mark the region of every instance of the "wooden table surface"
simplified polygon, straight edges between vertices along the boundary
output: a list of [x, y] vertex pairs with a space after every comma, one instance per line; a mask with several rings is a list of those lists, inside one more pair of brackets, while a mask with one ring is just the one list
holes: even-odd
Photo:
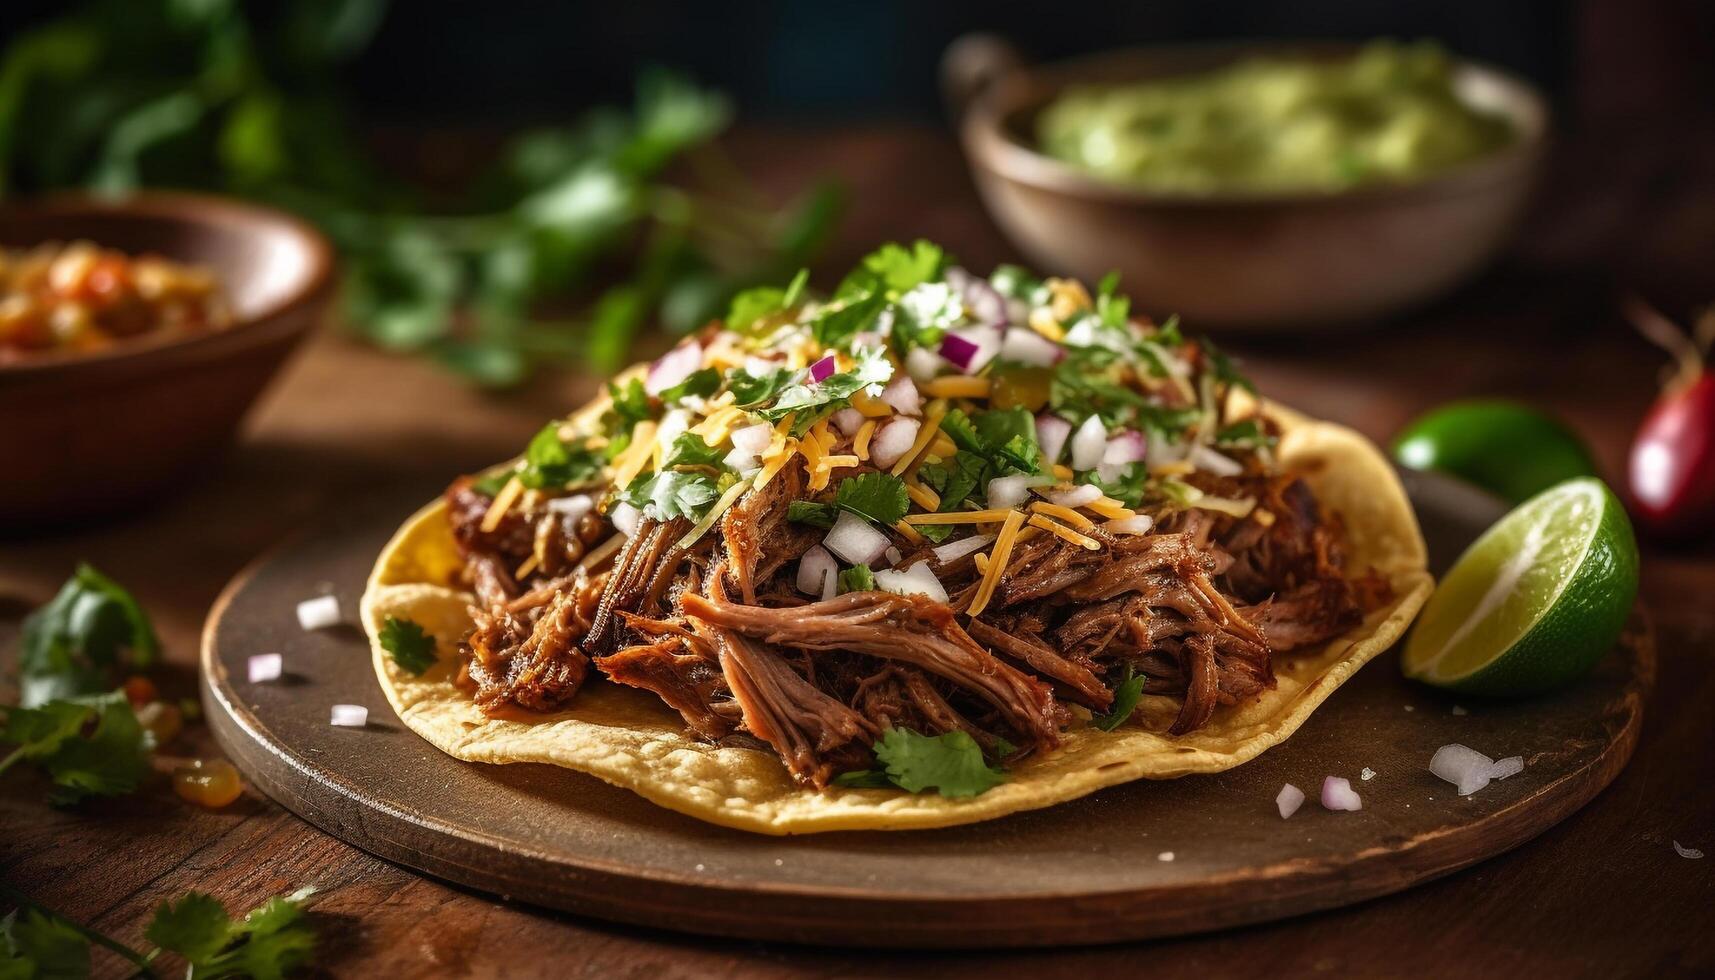
[[[156, 904], [191, 887], [211, 892], [235, 909], [310, 883], [321, 889], [319, 963], [328, 974], [412, 976], [982, 976], [1007, 966], [1047, 977], [1310, 972], [1449, 976], [1686, 974], [1715, 971], [1715, 861], [1679, 858], [1671, 841], [1715, 852], [1715, 756], [1712, 733], [1715, 554], [1707, 545], [1671, 551], [1647, 548], [1642, 589], [1660, 632], [1661, 674], [1632, 766], [1584, 811], [1516, 851], [1446, 880], [1357, 907], [1234, 932], [1126, 947], [1031, 952], [932, 954], [816, 949], [692, 937], [549, 914], [426, 880], [326, 836], [252, 791], [228, 809], [210, 813], [181, 804], [159, 780], [134, 797], [54, 812], [29, 776], [11, 773], [0, 788], [0, 880], [117, 936], [135, 941]], [[1650, 398], [1661, 358], [1624, 328], [1613, 311], [1617, 288], [1638, 285], [1677, 310], [1715, 293], [1715, 142], [1658, 141], [1609, 152], [1564, 152], [1520, 246], [1498, 270], [1452, 299], [1359, 336], [1232, 343], [1268, 394], [1383, 440], [1417, 412], [1451, 397], [1506, 394], [1562, 414], [1590, 440], [1609, 475], [1619, 473], [1627, 439]], [[584, 400], [594, 379], [548, 379], [507, 397], [478, 394], [420, 364], [371, 352], [330, 333], [315, 340], [263, 400], [238, 448], [171, 502], [140, 515], [74, 531], [0, 543], [0, 649], [9, 660], [19, 617], [51, 594], [81, 558], [128, 584], [151, 612], [170, 654], [169, 690], [187, 691], [203, 616], [221, 586], [250, 560], [351, 497], [397, 481], [432, 482], [511, 454], [548, 417]], [[1012, 256], [979, 208], [950, 139], [931, 129], [889, 125], [830, 132], [742, 132], [735, 148], [770, 188], [786, 194], [824, 171], [844, 177], [856, 205], [817, 276], [825, 282], [870, 245], [889, 238], [932, 237], [978, 269]]]

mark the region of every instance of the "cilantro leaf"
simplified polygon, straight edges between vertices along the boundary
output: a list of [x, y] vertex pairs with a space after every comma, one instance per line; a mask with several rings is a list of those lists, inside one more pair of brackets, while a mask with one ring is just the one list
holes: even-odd
[[954, 408], [946, 412], [941, 421], [940, 429], [947, 434], [959, 449], [980, 454], [984, 448], [984, 442], [977, 433], [974, 423], [962, 409]]
[[766, 419], [777, 420], [789, 414], [807, 409], [830, 406], [848, 399], [857, 392], [871, 385], [884, 384], [893, 376], [893, 365], [880, 349], [864, 349], [857, 354], [857, 362], [851, 370], [833, 374], [818, 384], [796, 383], [785, 389], [772, 405], [757, 412]]
[[1140, 505], [1147, 492], [1149, 477], [1147, 466], [1143, 463], [1127, 464], [1113, 479], [1103, 479], [1097, 471], [1092, 470], [1082, 475], [1080, 482], [1096, 486], [1107, 496], [1119, 501], [1130, 509]]
[[122, 691], [107, 694], [69, 699], [33, 708], [10, 706], [1, 708], [6, 714], [6, 725], [0, 732], [0, 740], [17, 747], [0, 759], [0, 772], [23, 759], [39, 767], [54, 783], [48, 799], [56, 805], [69, 805], [89, 796], [121, 795], [135, 790], [149, 770], [146, 734]]
[[727, 328], [740, 333], [749, 333], [760, 322], [780, 312], [794, 307], [801, 297], [808, 280], [808, 269], [801, 269], [785, 290], [770, 286], [753, 287], [740, 292], [733, 297], [726, 319]]
[[887, 243], [863, 259], [862, 267], [875, 275], [886, 288], [897, 293], [903, 293], [923, 283], [939, 279], [946, 262], [944, 251], [938, 246], [920, 238], [908, 249], [896, 243]]
[[717, 368], [702, 368], [694, 372], [678, 384], [669, 387], [660, 392], [659, 397], [664, 404], [675, 404], [687, 396], [701, 397], [705, 398], [715, 393], [721, 387], [722, 377]]
[[883, 472], [870, 472], [844, 479], [836, 492], [835, 506], [877, 523], [890, 526], [902, 519], [909, 509], [909, 498], [904, 482], [899, 478]]
[[563, 441], [559, 434], [560, 425], [558, 421], [547, 423], [529, 442], [517, 473], [521, 483], [531, 489], [562, 489], [586, 483], [596, 478], [603, 468], [603, 457], [593, 450]]
[[755, 406], [771, 399], [790, 384], [795, 372], [783, 367], [756, 376], [741, 368], [734, 368], [727, 376], [727, 385], [734, 395], [735, 405], [744, 408]]
[[832, 781], [834, 785], [850, 788], [888, 788], [894, 785], [885, 772], [871, 769], [850, 771], [837, 775]]
[[666, 470], [635, 480], [618, 495], [619, 499], [631, 503], [653, 519], [664, 521], [679, 517], [697, 520], [720, 495], [713, 482], [706, 475], [670, 470]]
[[35, 908], [17, 910], [0, 919], [0, 977], [24, 980], [31, 978], [80, 978], [90, 976], [90, 944], [88, 939], [69, 923]]
[[[960, 509], [967, 500], [986, 484], [984, 478], [990, 471], [989, 463], [976, 453], [960, 449], [951, 458], [921, 467], [918, 471], [918, 478], [937, 492], [940, 498], [939, 511], [944, 512]], [[946, 528], [942, 525], [919, 525], [916, 530], [924, 532], [931, 528]]]
[[435, 639], [426, 633], [420, 625], [411, 620], [387, 616], [378, 635], [380, 644], [400, 668], [413, 675], [421, 675], [436, 663]]
[[1091, 724], [1103, 731], [1111, 732], [1128, 720], [1135, 711], [1141, 697], [1145, 681], [1144, 675], [1135, 673], [1129, 663], [1120, 682], [1113, 689], [1113, 697], [1109, 712], [1092, 717]]
[[52, 600], [29, 615], [23, 622], [20, 659], [21, 701], [26, 708], [60, 698], [93, 693], [111, 688], [121, 672], [145, 668], [159, 658], [159, 644], [147, 615], [124, 588], [89, 565], [81, 564]]
[[874, 576], [871, 570], [867, 564], [858, 564], [840, 572], [838, 579], [838, 589], [840, 593], [851, 592], [874, 591], [876, 587]]
[[901, 354], [908, 353], [912, 347], [933, 347], [963, 317], [964, 309], [959, 295], [949, 284], [936, 282], [922, 284], [903, 294], [893, 308], [895, 313], [890, 333], [896, 348]]
[[1237, 363], [1206, 338], [1197, 341], [1208, 359], [1215, 378], [1218, 382], [1245, 390], [1253, 394], [1257, 392], [1255, 385], [1238, 370]]
[[146, 939], [158, 946], [178, 953], [193, 964], [205, 962], [220, 952], [231, 941], [233, 925], [221, 903], [208, 894], [192, 891], [183, 896], [178, 902], [164, 901], [157, 909], [144, 934]]
[[889, 728], [875, 743], [875, 755], [892, 783], [912, 793], [934, 788], [945, 797], [966, 797], [978, 795], [1005, 781], [1005, 772], [987, 765], [980, 747], [967, 732], [955, 731], [936, 736], [925, 736], [905, 729]]
[[1264, 431], [1258, 421], [1254, 418], [1239, 421], [1231, 424], [1218, 431], [1215, 437], [1215, 445], [1224, 448], [1256, 448], [1275, 445], [1278, 440]]
[[886, 295], [879, 290], [869, 292], [851, 299], [842, 306], [819, 314], [811, 326], [813, 336], [823, 347], [840, 348], [847, 346], [855, 335], [873, 327], [887, 305]]
[[816, 527], [831, 528], [835, 522], [837, 515], [837, 509], [833, 504], [802, 500], [794, 500], [789, 503], [787, 517], [790, 522], [809, 524]]
[[274, 980], [309, 962], [315, 937], [304, 917], [303, 902], [314, 890], [305, 888], [289, 896], [272, 898], [236, 922], [229, 918], [223, 906], [211, 896], [191, 891], [177, 903], [163, 902], [144, 934], [153, 944], [183, 956], [191, 965], [193, 978], [249, 977]]
[[702, 436], [689, 432], [679, 434], [665, 456], [662, 466], [668, 469], [679, 466], [701, 466], [718, 464], [725, 454], [721, 449], [709, 446]]
[[628, 432], [637, 423], [654, 417], [655, 411], [643, 381], [639, 378], [633, 377], [623, 386], [610, 382], [607, 388], [612, 402], [611, 412], [616, 417], [619, 427]]
[[973, 420], [974, 432], [990, 461], [1004, 474], [1015, 473], [1034, 475], [1041, 471], [1040, 460], [1041, 454], [1036, 442], [1034, 418], [1025, 408], [1016, 407], [1011, 409], [998, 409], [981, 413]]

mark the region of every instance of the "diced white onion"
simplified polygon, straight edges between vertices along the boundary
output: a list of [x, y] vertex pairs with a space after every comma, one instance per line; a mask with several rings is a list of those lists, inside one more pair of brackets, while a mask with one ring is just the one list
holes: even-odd
[[1049, 502], [1061, 506], [1073, 508], [1084, 506], [1094, 502], [1105, 496], [1099, 488], [1090, 484], [1082, 484], [1067, 488], [1059, 488], [1046, 491], [1042, 494]]
[[1434, 775], [1456, 786], [1459, 795], [1467, 796], [1485, 787], [1493, 777], [1494, 760], [1482, 753], [1461, 744], [1453, 743], [1439, 747], [1430, 761], [1429, 769]]
[[579, 494], [570, 496], [550, 499], [545, 505], [548, 510], [561, 515], [569, 520], [576, 521], [592, 510], [594, 506], [594, 500], [588, 494]]
[[889, 546], [884, 552], [882, 560], [887, 565], [895, 565], [902, 560], [903, 556], [899, 549], [894, 546]]
[[1360, 777], [1362, 781], [1368, 781], [1374, 778], [1377, 774], [1374, 770], [1366, 766], [1361, 770]]
[[1240, 476], [1244, 471], [1243, 465], [1229, 457], [1209, 447], [1200, 445], [1193, 448], [1189, 459], [1196, 468], [1219, 476], [1227, 477]]
[[1046, 476], [1015, 475], [989, 480], [986, 492], [988, 507], [1008, 509], [1016, 508], [1029, 499], [1031, 487], [1048, 486], [1054, 484], [1054, 478]]
[[1325, 778], [1321, 792], [1321, 803], [1327, 809], [1335, 811], [1357, 811], [1362, 809], [1361, 796], [1351, 787], [1348, 779], [1330, 775]]
[[977, 534], [952, 541], [933, 548], [932, 552], [939, 563], [947, 564], [974, 552], [979, 551], [996, 539], [993, 534]]
[[723, 459], [723, 464], [745, 476], [760, 468], [760, 460], [757, 454], [735, 446]]
[[825, 537], [823, 543], [829, 551], [849, 564], [869, 564], [882, 555], [890, 543], [888, 538], [862, 518], [847, 511], [841, 511], [834, 524]]
[[919, 562], [904, 570], [888, 569], [873, 573], [876, 585], [881, 590], [903, 595], [917, 594], [926, 596], [938, 602], [947, 603], [949, 597], [942, 584], [929, 569], [927, 562]]
[[908, 375], [917, 383], [923, 383], [937, 376], [949, 363], [936, 352], [926, 347], [915, 347], [907, 354], [905, 364]]
[[923, 399], [910, 375], [897, 375], [886, 385], [881, 394], [881, 400], [898, 413], [913, 416], [920, 415]]
[[1122, 466], [1143, 461], [1147, 453], [1147, 444], [1142, 434], [1135, 431], [1127, 430], [1114, 435], [1107, 443], [1101, 459], [1101, 464]]
[[341, 624], [341, 613], [337, 597], [332, 595], [325, 595], [300, 602], [296, 608], [297, 617], [302, 629], [308, 631], [323, 629]]
[[847, 407], [837, 411], [832, 415], [831, 420], [841, 433], [847, 436], [854, 436], [865, 421], [865, 417], [855, 408]]
[[1284, 819], [1289, 818], [1299, 809], [1306, 797], [1302, 790], [1289, 783], [1284, 785], [1277, 795], [1276, 801], [1280, 816]]
[[763, 377], [772, 373], [777, 367], [781, 366], [776, 360], [756, 355], [746, 356], [743, 367], [746, 373], [753, 377]]
[[367, 726], [368, 711], [367, 707], [361, 705], [343, 704], [334, 704], [331, 709], [330, 725], [341, 727], [363, 727]]
[[1107, 432], [1099, 416], [1092, 415], [1077, 430], [1071, 440], [1071, 465], [1074, 470], [1084, 471], [1096, 468], [1101, 462], [1107, 446]]
[[247, 665], [249, 683], [260, 683], [278, 680], [283, 675], [283, 656], [278, 653], [267, 653], [248, 657]]
[[880, 427], [872, 437], [869, 448], [871, 460], [878, 468], [889, 469], [913, 446], [921, 428], [921, 422], [914, 418], [899, 416], [890, 420]]
[[768, 423], [757, 423], [733, 431], [730, 438], [734, 446], [753, 454], [759, 454], [768, 448], [772, 440], [773, 430]]
[[818, 596], [822, 593], [827, 575], [837, 569], [837, 563], [828, 550], [820, 545], [816, 545], [807, 550], [800, 559], [795, 583], [798, 590], [807, 595]]
[[1065, 354], [1058, 345], [1030, 329], [1015, 328], [1006, 331], [1001, 344], [999, 355], [1001, 359], [1034, 367], [1049, 367], [1057, 363]]
[[1523, 771], [1524, 763], [1522, 756], [1513, 756], [1496, 760], [1491, 767], [1490, 774], [1493, 779], [1504, 779]]
[[643, 516], [641, 511], [636, 507], [628, 502], [621, 502], [615, 505], [609, 515], [610, 521], [619, 532], [628, 538], [635, 534]]
[[1046, 413], [1038, 416], [1035, 423], [1038, 444], [1048, 464], [1052, 465], [1058, 462], [1071, 432], [1071, 424], [1064, 419]]
[[1138, 514], [1131, 517], [1110, 520], [1102, 525], [1104, 529], [1112, 533], [1142, 535], [1150, 533], [1153, 526], [1153, 519], [1150, 515]]
[[664, 450], [670, 451], [676, 439], [691, 427], [691, 415], [683, 409], [674, 409], [664, 415], [658, 426], [655, 441]]
[[703, 348], [697, 340], [690, 340], [676, 347], [654, 363], [648, 372], [645, 389], [650, 395], [655, 395], [686, 380], [691, 374], [701, 368], [703, 360]]

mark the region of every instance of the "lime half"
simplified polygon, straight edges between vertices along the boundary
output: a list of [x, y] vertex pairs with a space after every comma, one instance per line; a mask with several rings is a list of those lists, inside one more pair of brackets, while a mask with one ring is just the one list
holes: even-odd
[[1571, 477], [1594, 475], [1596, 471], [1589, 453], [1577, 436], [1562, 424], [1530, 407], [1506, 401], [1462, 401], [1443, 406], [1415, 420], [1397, 438], [1393, 449], [1396, 460], [1407, 467], [1445, 472], [1494, 492], [1515, 504]]
[[1469, 693], [1499, 696], [1530, 694], [1556, 687], [1582, 675], [1611, 649], [1627, 619], [1636, 594], [1639, 562], [1633, 531], [1620, 502], [1601, 481], [1586, 477], [1561, 482], [1514, 508], [1467, 549], [1431, 596], [1406, 645], [1402, 662], [1406, 675], [1432, 685]]

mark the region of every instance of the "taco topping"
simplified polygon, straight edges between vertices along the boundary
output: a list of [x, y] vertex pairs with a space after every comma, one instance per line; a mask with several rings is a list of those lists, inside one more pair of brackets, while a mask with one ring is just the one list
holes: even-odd
[[1213, 345], [1133, 315], [1110, 276], [1093, 295], [1081, 284], [1003, 267], [982, 279], [952, 264], [935, 245], [881, 248], [823, 299], [809, 295], [803, 273], [785, 289], [757, 288], [736, 297], [730, 314], [641, 371], [613, 381], [605, 411], [547, 425], [512, 465], [456, 481], [447, 492], [449, 521], [480, 609], [462, 647], [461, 685], [489, 712], [572, 708], [584, 683], [616, 683], [656, 693], [698, 737], [773, 750], [802, 785], [888, 785], [968, 796], [1004, 779], [1004, 766], [1055, 747], [1072, 727], [1146, 724], [1140, 705], [1168, 706], [1172, 735], [1203, 728], [1222, 706], [1242, 705], [1274, 685], [1273, 657], [1329, 640], [1390, 599], [1384, 578], [1344, 567], [1342, 525], [1272, 453], [1279, 429], [1258, 410], [1251, 385]]

